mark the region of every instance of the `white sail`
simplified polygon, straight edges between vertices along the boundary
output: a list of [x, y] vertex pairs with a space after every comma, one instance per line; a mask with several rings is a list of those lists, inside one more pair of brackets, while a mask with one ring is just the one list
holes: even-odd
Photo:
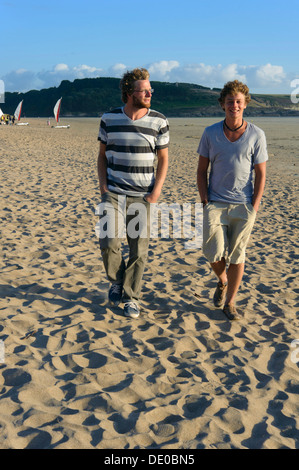
[[0, 119], [2, 117], [3, 113], [0, 107]]
[[17, 121], [19, 121], [21, 116], [21, 111], [22, 109], [23, 99], [18, 105], [15, 111], [14, 116]]
[[54, 114], [56, 122], [58, 122], [59, 118], [61, 103], [62, 98], [60, 98], [56, 103], [54, 107]]

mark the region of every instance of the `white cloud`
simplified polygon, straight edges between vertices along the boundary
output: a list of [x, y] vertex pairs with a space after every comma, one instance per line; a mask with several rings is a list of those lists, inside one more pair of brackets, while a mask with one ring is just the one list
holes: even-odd
[[270, 64], [266, 64], [266, 65], [261, 66], [256, 72], [257, 79], [263, 84], [270, 83], [274, 83], [272, 82], [279, 84], [286, 78], [286, 74], [284, 73], [283, 68], [282, 66], [274, 66]]
[[108, 76], [110, 71], [110, 76], [115, 77], [119, 77], [123, 75], [126, 71], [128, 68], [127, 66], [121, 63], [118, 63], [109, 68], [108, 74]]
[[17, 70], [16, 69], [16, 74], [19, 75], [21, 75], [27, 72], [27, 70], [22, 68]]
[[171, 77], [171, 72], [179, 67], [179, 62], [172, 60], [168, 61], [162, 60], [163, 61], [156, 62], [152, 64], [151, 64], [147, 67], [149, 72], [151, 76], [154, 76], [156, 80], [167, 81], [169, 81]]
[[69, 70], [69, 68], [67, 64], [60, 63], [62, 64], [57, 64], [54, 68], [53, 72], [51, 73], [61, 72], [63, 73]]
[[153, 64], [149, 68], [152, 80], [165, 80], [173, 82], [182, 82], [193, 83], [213, 88], [222, 88], [227, 81], [237, 79], [247, 84], [255, 93], [263, 92], [275, 93], [280, 92], [287, 93], [289, 88], [289, 83], [290, 79], [284, 71], [283, 67], [278, 65], [267, 64], [259, 66], [251, 65], [246, 66], [233, 63], [224, 65], [220, 64], [212, 65], [202, 63], [185, 65], [180, 65], [177, 61], [161, 62]]
[[27, 91], [33, 89], [39, 89], [43, 87], [43, 81], [39, 79], [37, 75], [34, 72], [23, 69], [19, 69], [9, 73], [2, 77], [5, 84], [5, 90], [8, 91], [20, 91], [18, 92]]
[[221, 71], [220, 75], [223, 80], [223, 82], [225, 82], [236, 79], [241, 81], [244, 82], [246, 81], [246, 75], [244, 74], [240, 74], [238, 70], [238, 65], [236, 64], [230, 64], [226, 66], [222, 68], [221, 67], [220, 73]]
[[75, 79], [76, 78], [88, 78], [97, 77], [101, 75], [102, 69], [98, 69], [100, 68], [84, 65], [85, 64], [74, 67], [71, 70], [71, 74], [73, 74]]
[[230, 80], [237, 79], [243, 81], [246, 79], [246, 75], [238, 70], [237, 64], [231, 64], [224, 66], [220, 64], [216, 65], [208, 65], [203, 63], [186, 65], [182, 66], [176, 61], [163, 61], [153, 64], [148, 67], [152, 80], [162, 80], [174, 82], [185, 82], [198, 84], [209, 87], [222, 87], [225, 82]]
[[[252, 65], [239, 65], [235, 63], [213, 65], [201, 63], [182, 65], [177, 60], [163, 60], [152, 63], [143, 65], [149, 70], [151, 80], [174, 82], [182, 82], [193, 83], [213, 88], [220, 88], [229, 80], [239, 79], [247, 84], [252, 92], [259, 93], [278, 93], [280, 92], [287, 93], [290, 86], [290, 82], [293, 77], [288, 77], [282, 66], [278, 65], [266, 64], [258, 66]], [[17, 91], [22, 92], [34, 89], [46, 88], [59, 85], [62, 80], [68, 80], [72, 81], [77, 78], [90, 78], [102, 76], [119, 77], [127, 70], [134, 68], [121, 63], [117, 63], [105, 69], [94, 66], [83, 64], [72, 67], [63, 63], [58, 63], [50, 70], [44, 70], [37, 73], [23, 69], [19, 69], [11, 72], [0, 78], [4, 81], [6, 91]]]

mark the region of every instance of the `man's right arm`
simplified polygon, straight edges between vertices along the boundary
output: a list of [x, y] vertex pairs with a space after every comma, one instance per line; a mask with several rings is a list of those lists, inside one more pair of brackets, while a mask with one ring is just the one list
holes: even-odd
[[97, 165], [98, 171], [98, 176], [101, 195], [102, 195], [107, 192], [108, 192], [107, 177], [107, 165], [106, 148], [106, 144], [105, 144], [101, 142], [100, 144], [100, 148], [99, 152]]
[[204, 207], [208, 202], [208, 189], [207, 176], [209, 164], [209, 159], [200, 155], [199, 158], [197, 174], [197, 185], [199, 192], [201, 200], [202, 201]]

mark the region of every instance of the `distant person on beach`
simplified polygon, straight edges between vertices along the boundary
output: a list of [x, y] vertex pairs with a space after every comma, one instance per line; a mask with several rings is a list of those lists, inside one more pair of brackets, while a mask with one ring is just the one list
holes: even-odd
[[[266, 140], [264, 132], [256, 126], [243, 120], [243, 113], [251, 99], [247, 85], [236, 80], [226, 83], [220, 94], [219, 102], [225, 113], [224, 120], [206, 128], [202, 136], [198, 149], [199, 159], [197, 177], [197, 183], [203, 207], [203, 251], [218, 279], [217, 287], [213, 297], [215, 307], [223, 307], [224, 314], [231, 320], [239, 319], [242, 313], [236, 310], [235, 299], [244, 274], [245, 252], [251, 233], [264, 190], [266, 178], [266, 162], [268, 158]], [[208, 169], [210, 170], [208, 183]]]
[[[147, 70], [137, 68], [124, 74], [121, 80], [120, 85], [124, 106], [105, 113], [101, 119], [99, 134], [100, 147], [98, 159], [98, 173], [102, 202], [107, 209], [100, 217], [100, 223], [106, 217], [113, 219], [116, 229], [114, 233], [100, 236], [100, 247], [107, 276], [111, 284], [108, 296], [111, 304], [116, 306], [123, 300], [125, 317], [137, 318], [140, 313], [139, 299], [141, 294], [141, 284], [148, 253], [150, 226], [150, 203], [156, 203], [160, 195], [166, 176], [168, 165], [169, 127], [168, 122], [164, 115], [150, 109], [151, 99], [153, 92], [149, 79], [149, 74]], [[127, 264], [121, 252], [121, 230], [118, 224], [120, 218], [125, 218], [126, 232], [129, 249], [129, 258]], [[143, 208], [146, 217], [140, 217], [139, 224], [139, 236], [129, 232], [129, 224]], [[157, 154], [157, 165], [156, 176], [154, 172], [154, 159]], [[130, 210], [136, 202], [140, 210]]]

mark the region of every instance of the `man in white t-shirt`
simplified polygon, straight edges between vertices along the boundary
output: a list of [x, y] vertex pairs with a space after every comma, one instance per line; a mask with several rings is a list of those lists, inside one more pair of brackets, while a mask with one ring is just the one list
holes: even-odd
[[[198, 148], [199, 158], [197, 181], [199, 191], [204, 210], [203, 233], [203, 251], [218, 279], [218, 283], [214, 296], [214, 304], [218, 307], [223, 306], [223, 312], [231, 320], [240, 319], [240, 314], [235, 307], [235, 299], [244, 274], [245, 252], [264, 190], [266, 177], [267, 146], [264, 132], [256, 126], [243, 120], [243, 113], [250, 101], [249, 88], [244, 84], [236, 80], [227, 83], [221, 91], [219, 102], [225, 113], [225, 120], [206, 128], [203, 134]], [[208, 181], [208, 168], [210, 172]]]

